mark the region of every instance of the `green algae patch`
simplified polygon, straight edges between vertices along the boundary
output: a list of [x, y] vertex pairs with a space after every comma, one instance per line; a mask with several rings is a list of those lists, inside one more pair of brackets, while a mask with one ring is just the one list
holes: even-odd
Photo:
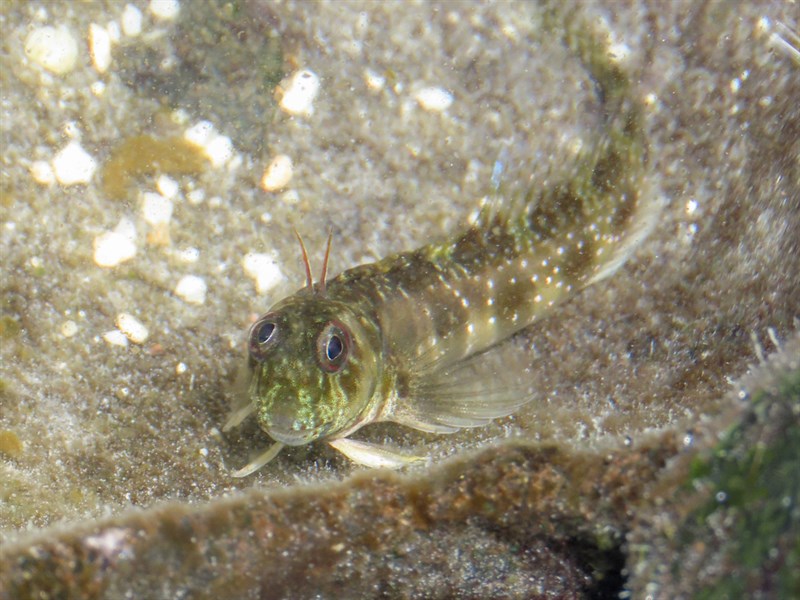
[[[727, 540], [719, 560], [729, 572], [735, 570], [737, 576], [709, 577], [713, 581], [697, 591], [697, 598], [748, 597], [760, 589], [771, 589], [780, 597], [796, 597], [800, 589], [800, 495], [798, 471], [800, 452], [800, 372], [796, 371], [788, 374], [775, 390], [758, 393], [747, 416], [731, 430], [708, 458], [696, 458], [691, 467], [691, 479], [687, 487], [706, 491], [708, 498], [688, 516], [679, 530], [677, 539], [686, 553], [694, 543], [713, 544], [709, 536], [716, 529], [725, 531]], [[680, 573], [683, 562], [677, 559], [673, 564], [673, 572]]]
[[199, 174], [206, 170], [210, 164], [203, 152], [202, 148], [180, 137], [159, 138], [149, 135], [137, 135], [127, 139], [116, 147], [102, 169], [102, 178], [103, 192], [108, 198], [118, 200], [123, 198], [136, 177], [161, 173], [172, 175]]
[[11, 458], [15, 458], [21, 454], [23, 450], [23, 443], [15, 432], [8, 430], [0, 430], [0, 454]]
[[0, 316], [0, 339], [11, 339], [17, 337], [21, 331], [21, 327], [18, 321], [9, 315]]

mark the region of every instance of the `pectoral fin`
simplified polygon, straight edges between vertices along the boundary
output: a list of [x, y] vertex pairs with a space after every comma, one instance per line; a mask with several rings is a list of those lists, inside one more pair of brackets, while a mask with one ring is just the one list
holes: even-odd
[[256, 407], [252, 402], [249, 402], [233, 411], [223, 426], [222, 432], [226, 432], [237, 426], [247, 418], [251, 414], [255, 411]]
[[385, 468], [396, 469], [407, 465], [426, 460], [426, 458], [417, 456], [401, 454], [378, 445], [346, 438], [328, 440], [328, 444], [358, 464], [372, 468]]
[[[425, 371], [412, 378], [408, 396], [398, 399], [389, 420], [423, 431], [437, 433], [449, 433], [462, 428], [483, 426], [495, 419], [513, 413], [532, 399], [533, 393], [523, 365], [513, 365], [498, 355], [496, 349], [473, 356], [449, 366]], [[519, 349], [509, 344], [508, 351], [515, 352]]]
[[285, 445], [279, 442], [276, 442], [249, 463], [240, 469], [233, 472], [231, 475], [238, 478], [244, 477], [253, 473], [261, 468], [273, 459], [275, 458]]

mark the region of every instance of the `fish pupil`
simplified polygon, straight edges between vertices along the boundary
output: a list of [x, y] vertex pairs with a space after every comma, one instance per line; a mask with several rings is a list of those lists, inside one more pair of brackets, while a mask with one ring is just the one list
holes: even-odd
[[325, 372], [333, 374], [342, 370], [346, 365], [352, 346], [352, 338], [348, 328], [338, 321], [333, 321], [328, 323], [318, 336], [317, 341], [317, 360], [319, 365]]
[[272, 337], [274, 333], [275, 329], [275, 324], [270, 322], [266, 322], [258, 329], [257, 336], [257, 340], [259, 344], [264, 344], [269, 341]]
[[337, 335], [333, 334], [329, 340], [327, 346], [326, 351], [326, 355], [329, 361], [333, 361], [337, 359], [342, 353], [344, 349], [343, 342], [341, 338]]

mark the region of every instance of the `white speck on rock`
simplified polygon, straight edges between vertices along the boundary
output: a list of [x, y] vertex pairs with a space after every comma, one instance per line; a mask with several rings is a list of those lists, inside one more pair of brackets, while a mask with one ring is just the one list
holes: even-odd
[[214, 125], [210, 122], [205, 120], [199, 122], [192, 126], [184, 132], [184, 138], [191, 143], [200, 147], [204, 147], [212, 138], [216, 133], [214, 129]]
[[116, 324], [119, 329], [127, 338], [131, 342], [137, 344], [141, 344], [145, 342], [149, 335], [147, 327], [132, 315], [128, 313], [120, 313], [116, 319]]
[[170, 177], [162, 174], [157, 178], [156, 186], [161, 195], [169, 199], [174, 199], [177, 195], [179, 191], [178, 183]]
[[193, 247], [189, 247], [182, 250], [177, 251], [176, 254], [177, 258], [182, 262], [189, 264], [195, 263], [199, 260], [200, 253], [199, 249]]
[[384, 88], [386, 81], [385, 77], [367, 68], [364, 73], [364, 80], [366, 85], [371, 91], [376, 92], [380, 91]]
[[178, 14], [181, 6], [177, 0], [151, 0], [148, 9], [151, 14], [158, 19], [167, 20], [174, 19]]
[[215, 131], [214, 125], [208, 121], [200, 121], [188, 129], [184, 133], [184, 138], [191, 143], [201, 148], [214, 167], [219, 167], [223, 165], [231, 159], [233, 155], [233, 146], [230, 138], [219, 134]]
[[233, 157], [233, 146], [231, 140], [227, 136], [217, 135], [210, 140], [204, 147], [204, 152], [206, 156], [210, 161], [214, 167], [221, 167]]
[[138, 36], [142, 30], [142, 13], [138, 8], [131, 4], [127, 4], [124, 9], [121, 18], [122, 30], [125, 35], [131, 37]]
[[453, 95], [446, 90], [440, 87], [426, 87], [419, 90], [414, 94], [414, 98], [423, 109], [432, 112], [442, 112], [449, 108], [453, 101]]
[[97, 165], [96, 160], [84, 150], [77, 141], [72, 141], [60, 151], [55, 156], [52, 161], [52, 165], [57, 179], [59, 183], [66, 186], [80, 184], [86, 184], [91, 180]]
[[273, 257], [267, 254], [257, 253], [249, 253], [244, 256], [242, 263], [244, 270], [247, 275], [255, 280], [258, 293], [263, 294], [269, 291], [282, 281], [284, 277], [279, 267]]
[[121, 31], [120, 26], [117, 22], [112, 20], [107, 24], [106, 29], [109, 37], [112, 44], [119, 44], [121, 37]]
[[193, 275], [184, 275], [178, 282], [175, 288], [175, 294], [187, 303], [200, 305], [205, 302], [207, 290], [207, 284], [203, 278]]
[[41, 185], [52, 185], [55, 181], [55, 175], [49, 162], [43, 161], [34, 161], [30, 167], [30, 172], [34, 180]]
[[105, 559], [113, 559], [128, 549], [128, 530], [117, 527], [115, 528], [107, 528], [101, 533], [85, 538], [85, 545], [88, 547], [98, 551], [103, 555]]
[[121, 219], [115, 231], [106, 232], [96, 237], [94, 241], [94, 260], [97, 265], [103, 267], [114, 267], [134, 257], [137, 251], [135, 240], [136, 234], [134, 224], [127, 219]]
[[107, 30], [99, 25], [92, 23], [89, 27], [89, 46], [91, 59], [94, 67], [100, 73], [106, 72], [111, 62], [111, 39]]
[[262, 189], [269, 192], [281, 190], [287, 186], [291, 180], [293, 175], [293, 163], [289, 156], [281, 154], [274, 157], [267, 167], [262, 177], [261, 184]]
[[78, 330], [78, 326], [75, 322], [71, 320], [67, 320], [62, 324], [61, 329], [61, 333], [64, 337], [68, 338], [72, 337], [76, 334]]
[[608, 57], [615, 62], [620, 63], [628, 59], [632, 53], [631, 48], [626, 43], [619, 41], [614, 41], [608, 45]]
[[62, 25], [57, 28], [47, 26], [35, 29], [28, 34], [25, 41], [24, 50], [30, 59], [52, 73], [63, 75], [73, 70], [76, 64], [78, 55], [78, 46], [75, 38], [67, 27]]
[[173, 209], [173, 205], [172, 201], [157, 193], [151, 192], [143, 193], [142, 213], [145, 221], [152, 226], [168, 225], [171, 219]]
[[102, 336], [103, 338], [108, 344], [123, 347], [127, 347], [129, 343], [128, 339], [122, 331], [116, 330], [112, 330], [105, 332]]
[[291, 77], [283, 90], [283, 94], [279, 104], [282, 110], [292, 115], [305, 116], [310, 116], [313, 112], [313, 103], [320, 89], [320, 81], [318, 76], [310, 70], [300, 70]]
[[205, 198], [205, 190], [201, 188], [189, 191], [186, 195], [188, 202], [193, 205], [197, 205], [202, 203]]

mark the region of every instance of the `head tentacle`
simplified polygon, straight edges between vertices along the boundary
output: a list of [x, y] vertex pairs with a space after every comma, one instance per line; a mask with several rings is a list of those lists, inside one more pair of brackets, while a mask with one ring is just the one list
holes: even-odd
[[330, 228], [322, 267], [319, 283], [320, 293], [324, 295], [326, 288], [326, 283], [330, 252], [331, 248], [332, 236], [332, 228]]
[[[327, 240], [326, 249], [323, 261], [321, 273], [318, 283], [318, 290], [321, 295], [325, 295], [327, 275], [332, 239], [332, 228], [330, 228]], [[314, 284], [311, 267], [307, 251], [302, 238], [298, 231], [293, 229], [301, 247], [302, 257], [306, 275], [306, 287], [311, 290], [314, 290]]]
[[309, 289], [313, 289], [313, 281], [309, 259], [303, 240], [298, 231], [294, 228], [294, 232], [299, 242], [301, 248], [302, 256], [306, 274], [306, 287]]

